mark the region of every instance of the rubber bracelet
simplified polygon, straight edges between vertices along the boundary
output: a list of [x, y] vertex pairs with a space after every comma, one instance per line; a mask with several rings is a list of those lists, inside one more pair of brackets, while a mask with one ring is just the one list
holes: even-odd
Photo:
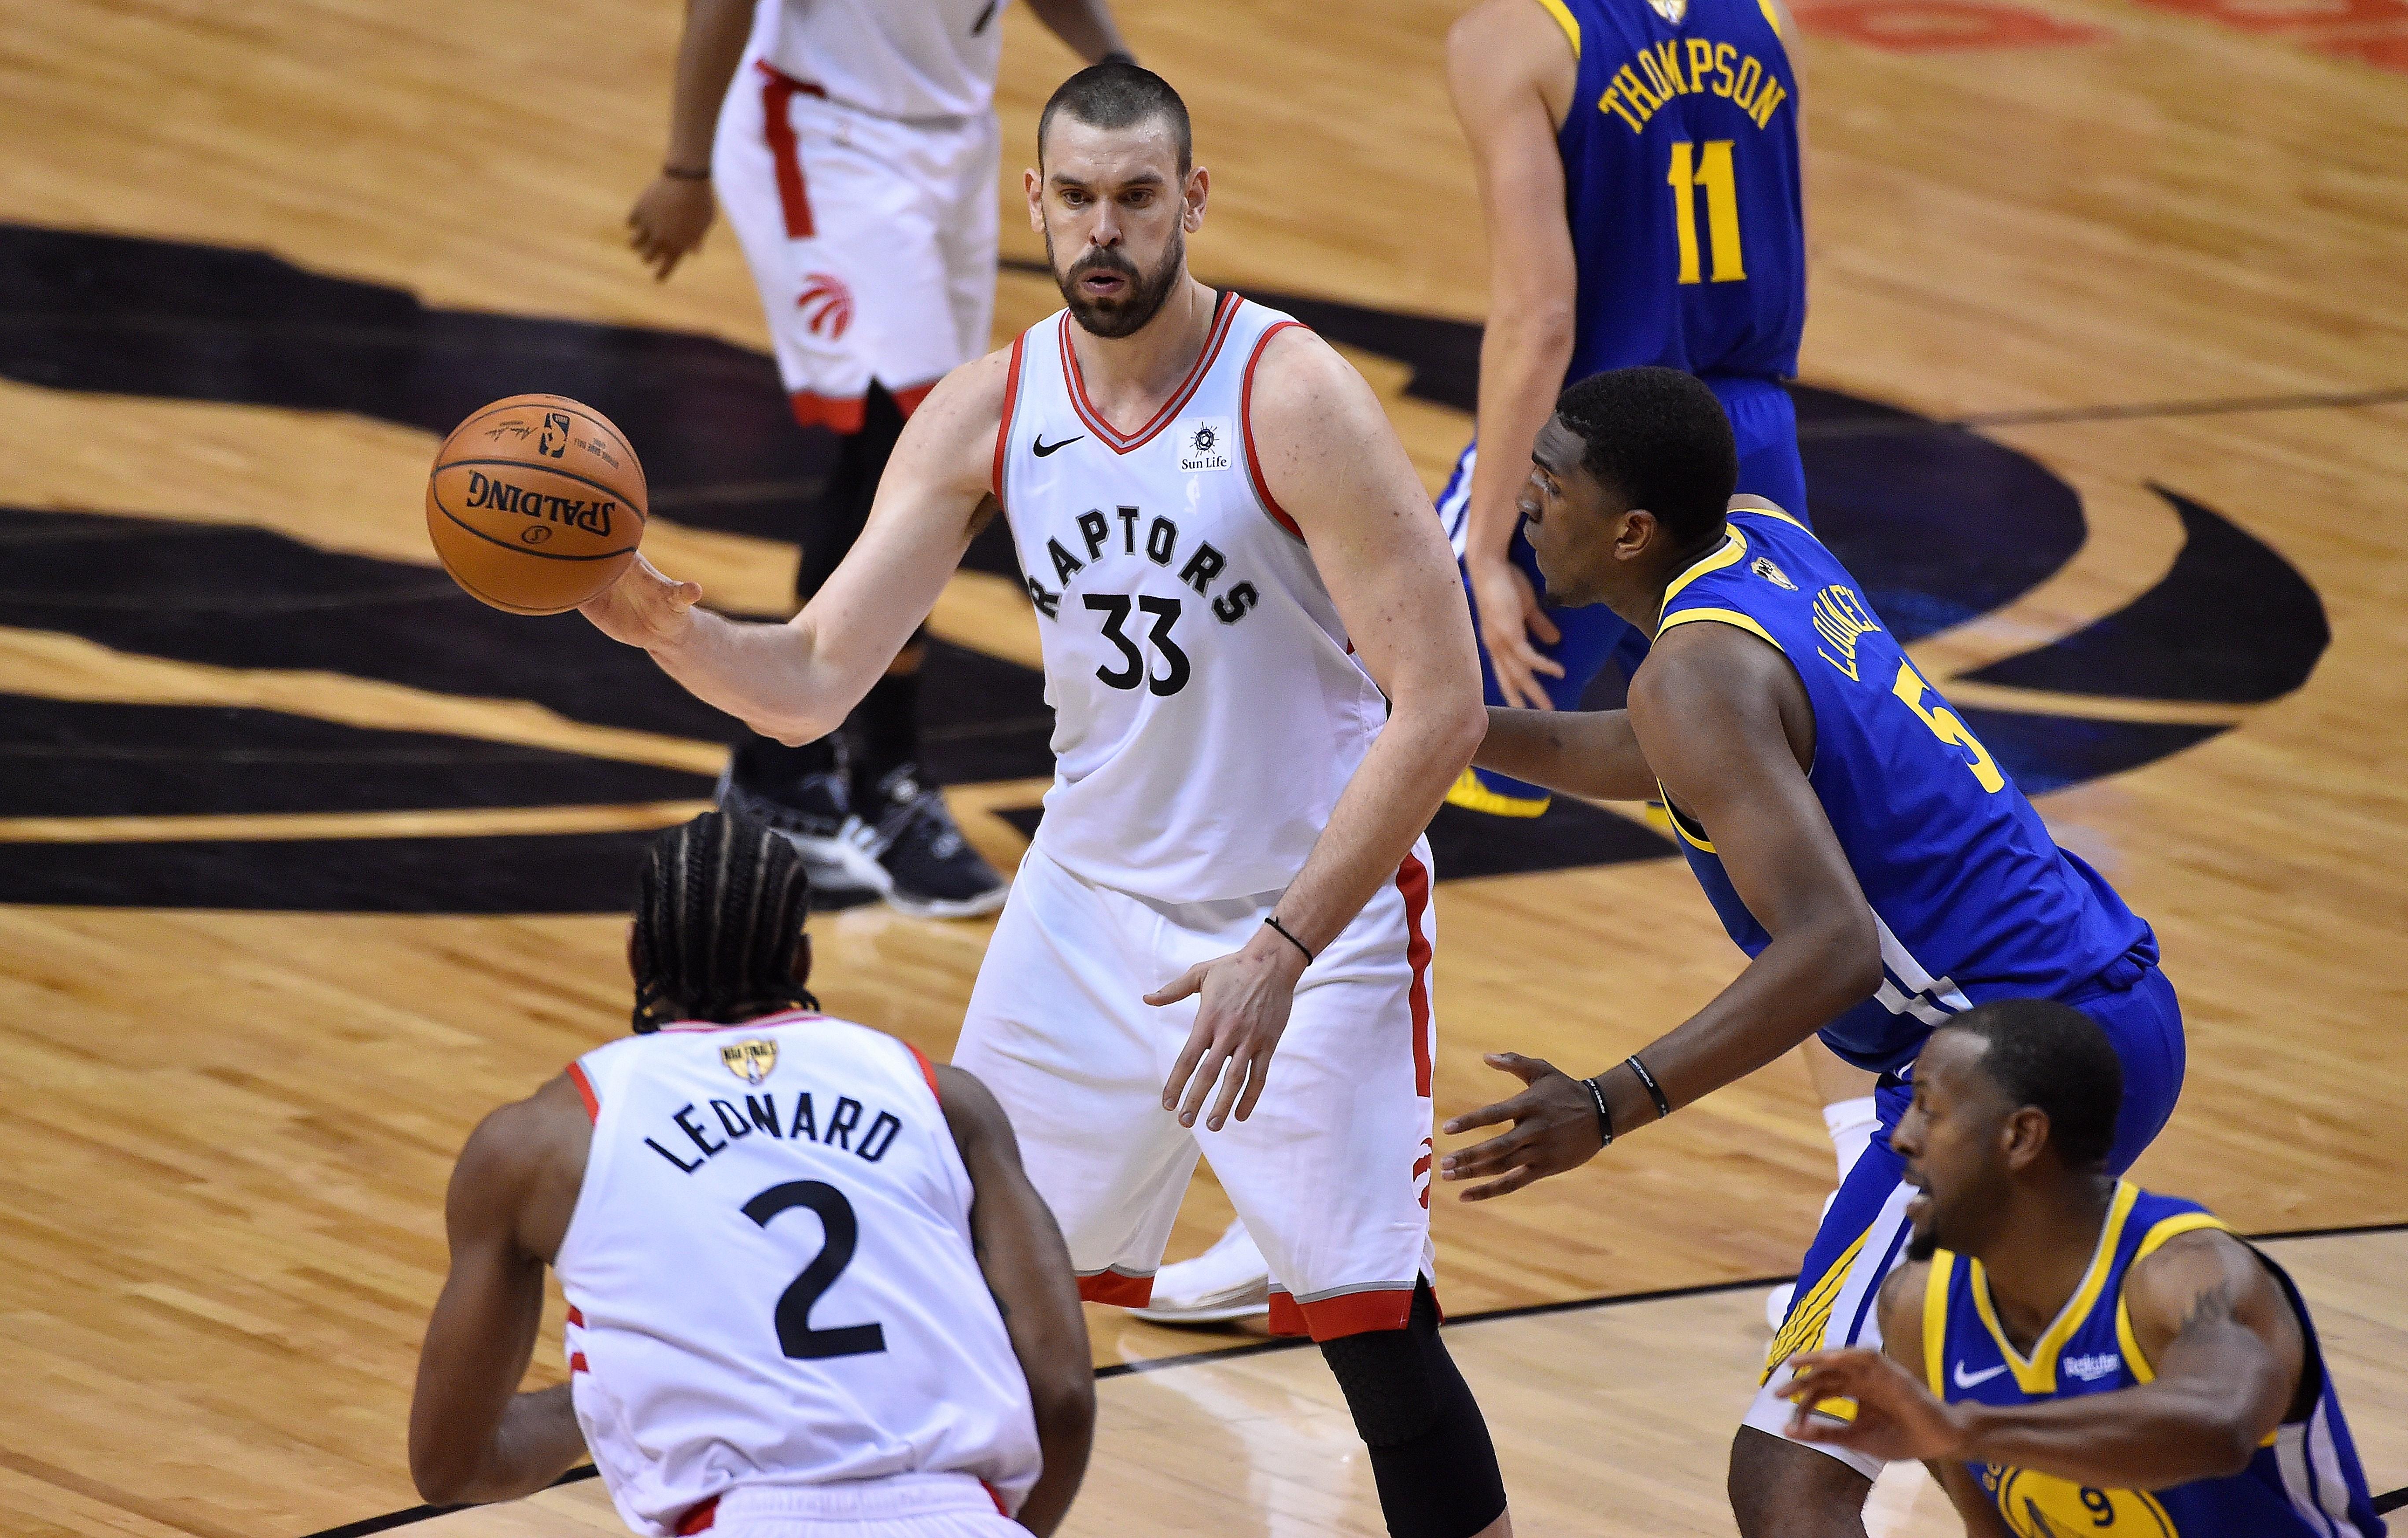
[[1280, 923], [1275, 915], [1267, 915], [1263, 922], [1297, 948], [1305, 957], [1309, 965], [1316, 959], [1313, 951], [1283, 926]]
[[1600, 1085], [1596, 1077], [1581, 1080], [1592, 1097], [1598, 1120], [1601, 1148], [1613, 1141], [1614, 1134], [1607, 1101]]
[[1668, 1098], [1654, 1076], [1635, 1053], [1627, 1060], [1627, 1065], [1632, 1069], [1652, 1099], [1658, 1113], [1659, 1118], [1668, 1118], [1671, 1112]]
[[707, 181], [710, 179], [711, 174], [709, 168], [694, 169], [679, 167], [664, 164], [661, 169], [662, 176], [674, 179], [692, 181]]

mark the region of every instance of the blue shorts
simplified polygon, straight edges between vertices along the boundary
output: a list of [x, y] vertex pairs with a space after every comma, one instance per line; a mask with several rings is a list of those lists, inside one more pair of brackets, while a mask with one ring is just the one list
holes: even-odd
[[[1772, 1392], [1786, 1375], [1778, 1372], [1789, 1356], [1801, 1350], [1879, 1346], [1876, 1301], [1881, 1282], [1902, 1258], [1912, 1232], [1903, 1210], [1915, 1190], [1902, 1182], [1904, 1161], [1889, 1146], [1889, 1136], [1911, 1100], [1911, 1065], [1906, 1075], [1884, 1075], [1875, 1090], [1879, 1130], [1840, 1187], [1806, 1252], [1789, 1310], [1768, 1353], [1762, 1388], [1744, 1423], [1778, 1436], [1792, 1408]], [[2164, 1128], [2178, 1098], [2186, 1073], [2186, 1050], [2179, 1004], [2171, 984], [2156, 966], [2128, 955], [2064, 1001], [2090, 1016], [2108, 1033], [2122, 1065], [2125, 1084], [2109, 1168], [2119, 1176]], [[1820, 1447], [1870, 1476], [1878, 1462]]]
[[[1732, 423], [1739, 454], [1738, 492], [1763, 497], [1810, 524], [1793, 402], [1780, 384], [1758, 377], [1706, 377]], [[1548, 608], [1562, 635], [1557, 643], [1538, 645], [1539, 651], [1565, 667], [1563, 678], [1539, 677], [1557, 710], [1577, 710], [1585, 692], [1610, 661], [1627, 680], [1648, 653], [1648, 639], [1601, 604], [1579, 608]], [[1536, 815], [1548, 803], [1545, 790], [1488, 770], [1474, 770], [1481, 783], [1497, 800], [1494, 809], [1512, 815]], [[1461, 558], [1463, 526], [1477, 444], [1466, 448], [1437, 506]], [[1509, 553], [1544, 600], [1545, 589], [1530, 546], [1517, 527]], [[1484, 689], [1489, 705], [1503, 705], [1484, 644], [1481, 652]]]

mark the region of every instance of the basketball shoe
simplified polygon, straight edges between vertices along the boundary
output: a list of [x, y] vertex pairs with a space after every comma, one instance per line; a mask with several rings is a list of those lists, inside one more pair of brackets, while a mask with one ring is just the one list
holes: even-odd
[[715, 802], [723, 811], [763, 823], [783, 835], [802, 856], [814, 897], [860, 899], [859, 894], [885, 895], [893, 884], [876, 851], [878, 833], [853, 811], [846, 779], [840, 768], [797, 775], [777, 783], [756, 783], [738, 774], [734, 756], [716, 786]]
[[1197, 1258], [1162, 1268], [1156, 1275], [1149, 1304], [1130, 1311], [1134, 1317], [1155, 1323], [1187, 1325], [1227, 1322], [1267, 1313], [1271, 1280], [1266, 1260], [1241, 1222], [1234, 1220], [1211, 1247]]
[[1007, 896], [1007, 882], [965, 839], [939, 790], [919, 782], [916, 766], [907, 763], [886, 772], [860, 801], [868, 819], [867, 842], [852, 847], [866, 850], [879, 871], [880, 888], [891, 906], [912, 917], [950, 919], [982, 915], [1000, 908]]

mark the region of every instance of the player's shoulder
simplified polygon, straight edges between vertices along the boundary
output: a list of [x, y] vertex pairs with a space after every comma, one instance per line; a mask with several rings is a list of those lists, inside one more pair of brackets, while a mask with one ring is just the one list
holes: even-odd
[[1304, 323], [1273, 310], [1254, 317], [1258, 323], [1242, 363], [1250, 430], [1257, 434], [1293, 430], [1314, 432], [1348, 418], [1360, 417], [1366, 407], [1377, 414], [1378, 400], [1360, 373], [1332, 346]]
[[1569, 58], [1577, 61], [1581, 47], [1579, 15], [1566, 0], [1480, 0], [1457, 17], [1447, 34], [1447, 61], [1451, 74], [1503, 78]]

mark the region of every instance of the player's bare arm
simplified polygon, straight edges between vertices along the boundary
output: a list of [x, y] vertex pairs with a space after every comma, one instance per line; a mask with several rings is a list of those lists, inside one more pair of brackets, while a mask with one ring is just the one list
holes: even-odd
[[580, 611], [607, 634], [647, 649], [661, 667], [699, 698], [744, 720], [757, 732], [792, 744], [811, 741], [833, 730], [860, 701], [929, 613], [976, 533], [996, 509], [989, 486], [1010, 356], [999, 351], [956, 369], [939, 383], [907, 422], [882, 480], [866, 528], [837, 571], [800, 613], [784, 624], [732, 621], [697, 607], [699, 586], [671, 579], [639, 555], [620, 580]]
[[684, 257], [699, 246], [714, 213], [710, 169], [713, 135], [720, 107], [742, 55], [753, 12], [750, 0], [688, 0], [676, 72], [667, 145], [660, 171], [629, 212], [630, 245], [663, 281]]
[[575, 1204], [592, 1129], [575, 1088], [565, 1075], [556, 1076], [526, 1101], [496, 1109], [472, 1132], [455, 1166], [445, 1205], [451, 1265], [423, 1345], [409, 1421], [408, 1456], [414, 1484], [424, 1500], [438, 1504], [511, 1500], [545, 1488], [585, 1455], [566, 1385], [519, 1393], [541, 1320], [544, 1269], [556, 1252]]
[[[1879, 986], [1882, 963], [1872, 914], [1805, 774], [1813, 751], [1813, 715], [1803, 686], [1780, 652], [1731, 626], [1689, 624], [1662, 636], [1631, 687], [1629, 719], [1641, 751], [1675, 805], [1706, 826], [1739, 895], [1772, 937], [1770, 946], [1704, 1008], [1638, 1054], [1673, 1110], [1780, 1057]], [[1513, 1131], [1442, 1160], [1445, 1179], [1486, 1181], [1464, 1192], [1466, 1201], [1494, 1197], [1586, 1161], [1602, 1146], [1595, 1103], [1587, 1086], [1541, 1061], [1507, 1053], [1487, 1060], [1529, 1086], [1520, 1095], [1449, 1121], [1450, 1133], [1512, 1120]], [[1617, 1136], [1659, 1118], [1653, 1093], [1627, 1064], [1596, 1077]]]
[[1449, 92], [1471, 153], [1487, 235], [1490, 306], [1482, 339], [1477, 422], [1480, 444], [1467, 508], [1465, 567], [1478, 599], [1482, 632], [1504, 700], [1543, 710], [1553, 707], [1536, 675], [1562, 676], [1564, 669], [1531, 647], [1531, 634], [1551, 643], [1561, 636], [1508, 552], [1519, 514], [1514, 504], [1537, 432], [1551, 413], [1572, 353], [1578, 276], [1567, 214], [1564, 172], [1556, 137], [1576, 84], [1577, 58], [1562, 28], [1535, 0], [1484, 0], [1455, 22], [1446, 40]]
[[1135, 60], [1116, 25], [1109, 6], [1101, 0], [1027, 0], [1027, 7], [1051, 33], [1089, 65], [1115, 53]]
[[1657, 794], [1657, 786], [1627, 711], [1580, 712], [1489, 707], [1487, 734], [1474, 756], [1474, 764], [1564, 793], [1607, 800], [1645, 800]]
[[934, 1068], [945, 1117], [975, 1191], [970, 1221], [973, 1247], [1030, 1388], [1044, 1470], [1016, 1515], [1020, 1523], [1040, 1536], [1051, 1533], [1065, 1517], [1082, 1479], [1092, 1445], [1096, 1403], [1090, 1346], [1070, 1256], [1056, 1223], [1023, 1169], [1010, 1122], [990, 1091], [976, 1076], [953, 1066]]
[[1302, 868], [1273, 910], [1285, 935], [1267, 927], [1241, 951], [1197, 965], [1148, 999], [1160, 1005], [1197, 992], [1203, 996], [1193, 1032], [1165, 1087], [1165, 1100], [1191, 1126], [1219, 1079], [1207, 1125], [1218, 1129], [1233, 1108], [1242, 1120], [1257, 1102], [1306, 958], [1336, 938], [1396, 872], [1485, 732], [1477, 659], [1461, 584], [1417, 475], [1368, 383], [1326, 343], [1298, 328], [1274, 335], [1262, 355], [1251, 406], [1256, 452], [1270, 494], [1299, 527], [1363, 666], [1391, 702], [1390, 719], [1357, 768]]
[[1885, 1450], [1885, 1456], [2013, 1465], [2105, 1488], [2154, 1489], [2240, 1474], [2300, 1395], [2305, 1344], [2295, 1312], [2272, 1275], [2240, 1241], [2223, 1232], [2203, 1231], [2178, 1236], [2130, 1269], [2123, 1290], [2136, 1339], [2157, 1375], [2146, 1385], [2014, 1407], [1939, 1403], [1917, 1374], [1878, 1354], [1860, 1350], [1800, 1355], [1790, 1394], [1803, 1403], [1832, 1397], [1855, 1398], [1860, 1412], [1854, 1426], [1801, 1417], [1790, 1434], [1808, 1440]]

